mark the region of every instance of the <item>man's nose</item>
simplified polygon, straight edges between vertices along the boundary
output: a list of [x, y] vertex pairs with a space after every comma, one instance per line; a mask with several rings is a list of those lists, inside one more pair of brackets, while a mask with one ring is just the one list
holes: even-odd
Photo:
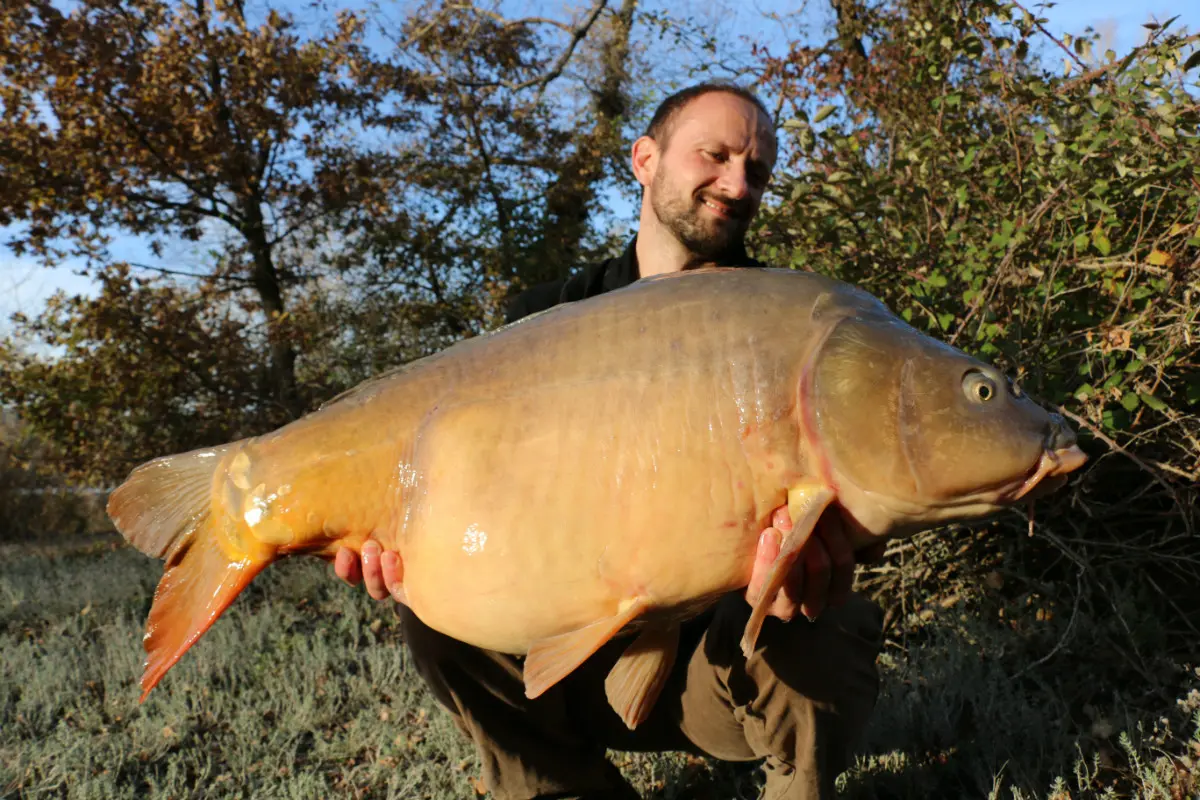
[[736, 200], [744, 198], [749, 192], [749, 184], [745, 170], [742, 166], [735, 164], [727, 164], [718, 181], [718, 186], [724, 197]]

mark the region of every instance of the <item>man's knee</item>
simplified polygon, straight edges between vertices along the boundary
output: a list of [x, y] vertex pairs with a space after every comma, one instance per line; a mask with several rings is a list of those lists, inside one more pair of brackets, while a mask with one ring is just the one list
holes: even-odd
[[879, 675], [877, 660], [882, 644], [883, 613], [878, 605], [855, 593], [841, 608], [827, 610], [814, 622], [801, 619], [786, 623], [775, 619], [765, 626], [757, 650], [746, 663], [746, 675], [758, 688], [759, 694], [776, 683], [772, 691], [783, 691], [792, 697], [776, 706], [808, 718], [797, 723], [827, 727], [831, 742], [847, 748], [861, 735], [876, 704], [879, 692]]
[[788, 622], [769, 617], [749, 660], [742, 655], [739, 642], [751, 609], [739, 595], [723, 600], [689, 669], [684, 725], [689, 738], [716, 757], [737, 759], [770, 756], [788, 763], [808, 762], [823, 772], [843, 769], [875, 706], [880, 686], [876, 661], [882, 642], [882, 610], [875, 604], [855, 594], [843, 607], [826, 611], [813, 623], [802, 618]]

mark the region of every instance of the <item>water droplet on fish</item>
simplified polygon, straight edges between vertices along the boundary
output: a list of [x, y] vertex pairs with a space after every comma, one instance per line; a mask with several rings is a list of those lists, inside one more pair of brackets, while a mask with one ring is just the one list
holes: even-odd
[[479, 529], [477, 525], [473, 523], [469, 526], [464, 534], [462, 547], [463, 551], [470, 555], [474, 555], [483, 552], [487, 539], [487, 533]]

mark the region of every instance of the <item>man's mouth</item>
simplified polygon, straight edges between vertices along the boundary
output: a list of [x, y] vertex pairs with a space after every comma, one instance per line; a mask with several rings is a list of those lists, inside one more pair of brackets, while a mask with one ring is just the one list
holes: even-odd
[[701, 202], [719, 216], [725, 219], [731, 219], [739, 215], [732, 207], [703, 197]]

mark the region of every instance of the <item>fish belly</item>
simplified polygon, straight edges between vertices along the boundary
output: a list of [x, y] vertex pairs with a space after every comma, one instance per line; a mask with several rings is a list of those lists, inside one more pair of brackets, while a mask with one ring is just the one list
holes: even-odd
[[[639, 596], [665, 612], [696, 607], [703, 600], [747, 584], [759, 533], [802, 469], [788, 379], [772, 380], [747, 350], [742, 359], [690, 359], [678, 353], [668, 361], [638, 371], [599, 363], [585, 375], [559, 381], [547, 380], [497, 396], [440, 404], [413, 436], [411, 471], [423, 487], [410, 497], [402, 540], [407, 603], [427, 624], [455, 638], [493, 650], [521, 653], [539, 639], [576, 629], [616, 614], [623, 602]], [[712, 356], [702, 341], [692, 345]]]

